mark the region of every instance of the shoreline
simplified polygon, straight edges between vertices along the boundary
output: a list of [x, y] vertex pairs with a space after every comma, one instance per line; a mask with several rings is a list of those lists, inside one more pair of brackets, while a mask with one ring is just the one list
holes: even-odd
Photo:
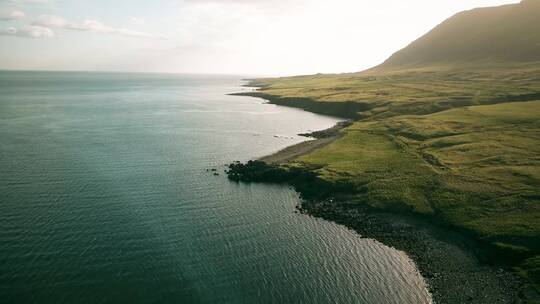
[[275, 165], [283, 164], [293, 159], [306, 154], [323, 147], [342, 137], [341, 130], [352, 123], [348, 120], [338, 122], [338, 123], [334, 126], [324, 130], [316, 131], [310, 133], [298, 134], [299, 136], [303, 136], [308, 138], [312, 138], [312, 140], [305, 141], [285, 148], [275, 153], [259, 158], [258, 160]]
[[[298, 208], [302, 213], [338, 223], [358, 233], [360, 237], [372, 238], [386, 245], [405, 252], [415, 264], [425, 280], [435, 303], [522, 303], [524, 298], [535, 297], [529, 290], [529, 286], [515, 273], [499, 265], [495, 265], [489, 256], [491, 252], [472, 237], [436, 222], [436, 218], [428, 218], [408, 212], [374, 209], [361, 202], [355, 201], [347, 192], [348, 185], [323, 185], [314, 192], [321, 192], [314, 195], [308, 185], [313, 182], [320, 183], [314, 175], [303, 172], [290, 172], [286, 174], [279, 174], [278, 180], [272, 177], [280, 168], [281, 164], [325, 146], [340, 138], [340, 130], [351, 124], [351, 119], [328, 129], [300, 135], [312, 137], [317, 139], [300, 143], [259, 159], [255, 162], [262, 162], [272, 169], [260, 176], [251, 174], [249, 164], [245, 165], [249, 173], [245, 176], [231, 177], [231, 172], [245, 174], [240, 167], [230, 166], [229, 179], [241, 182], [283, 183], [292, 185], [301, 194], [302, 204]], [[257, 92], [233, 94], [235, 95], [257, 97], [267, 100], [273, 104], [289, 106], [275, 102], [276, 98]], [[299, 104], [291, 105], [311, 112], [312, 105], [306, 108]], [[325, 193], [327, 197], [317, 197], [321, 193]], [[314, 112], [321, 114], [329, 113]]]
[[374, 239], [388, 246], [404, 252], [415, 264], [419, 272], [425, 280], [434, 303], [513, 303], [522, 297], [523, 282], [512, 272], [487, 264], [485, 255], [474, 240], [457, 232], [446, 229], [433, 224], [419, 216], [373, 209], [353, 200], [317, 201], [304, 200], [299, 208], [302, 213], [340, 224], [358, 233], [359, 237]]
[[[366, 103], [346, 102], [328, 102], [322, 103], [314, 101], [310, 98], [290, 97], [281, 97], [268, 94], [258, 91], [252, 91], [248, 92], [234, 93], [228, 95], [237, 96], [243, 96], [259, 98], [266, 100], [271, 104], [301, 109], [309, 112], [341, 118], [345, 119], [354, 120], [361, 118], [362, 117], [357, 112], [368, 111], [374, 106]], [[260, 88], [253, 84], [249, 84], [245, 87]]]

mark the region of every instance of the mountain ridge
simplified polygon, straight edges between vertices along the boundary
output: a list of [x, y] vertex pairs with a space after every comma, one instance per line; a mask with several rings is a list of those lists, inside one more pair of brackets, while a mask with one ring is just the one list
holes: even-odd
[[458, 13], [447, 19], [427, 33], [392, 55], [386, 61], [370, 70], [386, 70], [421, 67], [426, 67], [436, 65], [453, 65], [477, 63], [482, 64], [502, 62], [527, 62], [540, 61], [540, 18], [540, 0], [524, 0], [520, 3], [491, 7], [476, 8]]

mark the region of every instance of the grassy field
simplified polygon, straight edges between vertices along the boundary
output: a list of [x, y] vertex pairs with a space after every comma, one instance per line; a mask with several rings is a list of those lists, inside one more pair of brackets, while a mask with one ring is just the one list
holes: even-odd
[[539, 246], [540, 242], [529, 244], [529, 237], [539, 241], [540, 219], [540, 101], [531, 101], [459, 108], [423, 116], [407, 115], [375, 121], [361, 121], [344, 130], [345, 136], [332, 144], [296, 159], [288, 165], [313, 168], [324, 180], [344, 180], [354, 183], [368, 198], [367, 202], [379, 207], [406, 207], [420, 213], [440, 215], [451, 223], [468, 229], [493, 242], [508, 242], [517, 246]]
[[454, 15], [373, 69], [359, 73], [303, 76], [255, 80], [251, 83], [261, 89], [248, 95], [266, 98], [277, 104], [295, 106], [319, 113], [339, 115], [355, 120], [335, 142], [281, 164], [286, 168], [300, 168], [336, 185], [351, 185], [357, 202], [388, 210], [414, 212], [483, 240], [500, 261], [508, 262], [540, 288], [540, 74], [539, 31], [540, 1], [525, 0], [518, 4], [471, 10]]
[[389, 210], [413, 212], [429, 216], [446, 225], [457, 228], [480, 239], [494, 248], [522, 274], [538, 284], [540, 277], [540, 65], [531, 64], [502, 69], [490, 68], [412, 70], [387, 73], [372, 71], [355, 74], [306, 76], [255, 81], [263, 93], [274, 96], [308, 98], [317, 102], [356, 102], [370, 104], [370, 110], [360, 113], [361, 118], [343, 130], [343, 136], [329, 145], [289, 161], [285, 166], [306, 168], [315, 172], [325, 181], [353, 183], [358, 202]]
[[307, 98], [320, 102], [352, 102], [364, 104], [371, 109], [360, 113], [364, 118], [377, 118], [408, 114], [428, 114], [460, 106], [488, 104], [510, 101], [540, 99], [540, 62], [534, 63], [498, 66], [490, 62], [488, 69], [482, 65], [474, 66], [464, 66], [460, 68], [445, 66], [392, 71], [376, 70], [359, 73], [328, 75], [301, 76], [269, 79], [254, 80], [253, 85], [264, 87], [261, 92], [274, 96]]

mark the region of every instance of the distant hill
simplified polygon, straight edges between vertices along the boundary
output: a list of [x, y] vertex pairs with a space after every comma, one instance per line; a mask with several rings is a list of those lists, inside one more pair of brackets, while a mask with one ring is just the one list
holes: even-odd
[[417, 67], [437, 65], [478, 63], [487, 62], [519, 62], [540, 61], [540, 0], [523, 0], [521, 3], [501, 6], [475, 9], [458, 13], [445, 21], [426, 34], [392, 56], [376, 69], [387, 69]]

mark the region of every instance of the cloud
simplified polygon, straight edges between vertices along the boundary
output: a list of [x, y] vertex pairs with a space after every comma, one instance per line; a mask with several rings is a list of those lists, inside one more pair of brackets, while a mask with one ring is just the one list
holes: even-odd
[[61, 28], [69, 26], [68, 22], [63, 18], [58, 16], [50, 15], [41, 15], [38, 20], [33, 22], [32, 24], [34, 25], [38, 25], [50, 27], [54, 27]]
[[10, 36], [26, 38], [40, 39], [41, 38], [51, 38], [55, 36], [54, 32], [50, 28], [41, 26], [26, 26], [18, 30], [14, 27], [10, 27], [6, 29], [0, 29], [0, 35], [5, 36]]
[[273, 10], [291, 9], [291, 5], [296, 8], [300, 5], [304, 4], [310, 0], [184, 0], [184, 4], [185, 3], [189, 5], [200, 6], [210, 5], [215, 6], [230, 6], [241, 7], [239, 6], [255, 7], [266, 10], [275, 11]]
[[279, 4], [281, 3], [286, 4], [290, 1], [262, 0], [184, 0], [184, 2], [189, 3], [200, 4], [205, 3], [226, 4], [241, 4], [258, 5], [263, 4], [274, 5]]
[[6, 29], [0, 29], [0, 35], [11, 36], [15, 36], [17, 33], [17, 29], [14, 28], [14, 27], [10, 27]]
[[141, 26], [145, 25], [146, 24], [146, 20], [144, 18], [136, 17], [131, 17], [130, 19], [130, 23], [134, 25]]
[[26, 15], [23, 11], [17, 10], [12, 10], [14, 11], [6, 12], [0, 12], [0, 21], [4, 21], [20, 19], [24, 18]]
[[6, 3], [23, 4], [47, 4], [52, 3], [56, 0], [0, 0], [0, 3]]
[[70, 22], [61, 17], [52, 15], [42, 15], [38, 20], [32, 23], [32, 25], [54, 28], [60, 28], [68, 30], [82, 31], [111, 34], [115, 34], [125, 36], [145, 38], [156, 39], [163, 39], [163, 37], [149, 33], [131, 30], [123, 28], [117, 28], [106, 25], [99, 21], [92, 19], [88, 19], [81, 22]]

